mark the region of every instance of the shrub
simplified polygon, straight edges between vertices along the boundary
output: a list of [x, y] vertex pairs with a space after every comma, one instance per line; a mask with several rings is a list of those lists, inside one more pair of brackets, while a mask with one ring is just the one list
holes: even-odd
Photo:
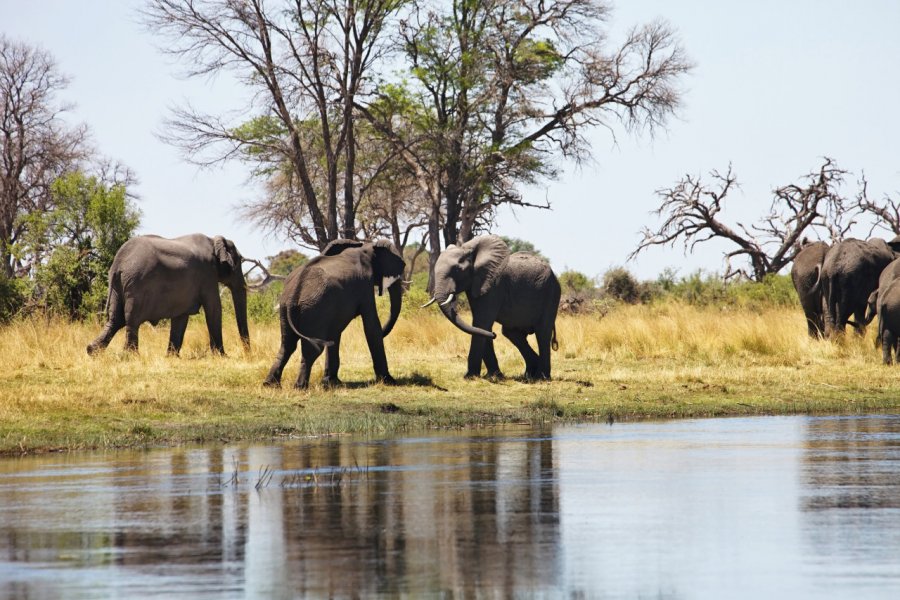
[[640, 282], [627, 270], [621, 267], [616, 267], [606, 272], [603, 277], [603, 284], [602, 289], [605, 296], [623, 302], [631, 304], [644, 303], [651, 301], [653, 288], [648, 284]]
[[564, 294], [571, 293], [588, 293], [595, 291], [595, 283], [593, 279], [580, 272], [572, 270], [565, 270], [558, 278]]
[[5, 323], [10, 321], [24, 306], [30, 293], [29, 285], [27, 281], [8, 278], [4, 274], [0, 274], [0, 322]]

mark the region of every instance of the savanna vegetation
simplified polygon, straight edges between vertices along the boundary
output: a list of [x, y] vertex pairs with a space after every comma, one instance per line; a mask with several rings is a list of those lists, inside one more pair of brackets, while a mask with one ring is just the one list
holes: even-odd
[[[849, 413], [900, 408], [900, 382], [894, 370], [881, 366], [871, 331], [865, 339], [851, 334], [832, 342], [811, 339], [785, 276], [772, 277], [766, 284], [725, 285], [719, 277], [698, 275], [682, 278], [669, 277], [646, 285], [656, 290], [647, 302], [633, 304], [612, 298], [600, 288], [593, 299], [604, 308], [559, 316], [560, 349], [554, 356], [554, 381], [529, 384], [518, 378], [523, 368], [517, 351], [501, 338], [496, 346], [506, 380], [463, 380], [469, 339], [435, 310], [417, 308], [428, 293], [416, 286], [406, 296], [403, 314], [385, 344], [397, 386], [372, 385], [372, 367], [359, 322], [350, 325], [342, 341], [342, 378], [346, 385], [332, 390], [313, 385], [303, 393], [290, 388], [298, 365], [296, 357], [287, 365], [284, 389], [265, 389], [261, 385], [279, 344], [278, 322], [272, 307], [278, 284], [251, 298], [251, 351], [242, 350], [233, 319], [226, 318], [225, 357], [210, 354], [202, 316], [192, 318], [180, 359], [165, 356], [169, 327], [143, 325], [141, 354], [125, 353], [121, 336], [100, 356], [88, 357], [83, 348], [100, 327], [96, 322], [35, 315], [4, 326], [0, 349], [7, 365], [0, 377], [0, 450], [10, 452], [221, 441], [362, 432], [399, 432], [426, 428], [568, 421], [615, 421], [628, 419], [800, 413]], [[313, 372], [314, 383], [321, 377], [321, 360]]]
[[[900, 383], [879, 362], [871, 339], [851, 335], [826, 341], [811, 340], [789, 279], [783, 273], [807, 237], [837, 241], [849, 234], [860, 215], [895, 233], [900, 232], [900, 200], [869, 201], [864, 177], [852, 200], [842, 188], [848, 173], [827, 157], [819, 169], [774, 190], [770, 211], [748, 227], [724, 217], [726, 200], [738, 184], [733, 170], [686, 177], [658, 193], [660, 226], [646, 228], [634, 254], [655, 246], [682, 243], [688, 252], [711, 239], [728, 243], [724, 275], [667, 271], [652, 281], [640, 281], [620, 266], [596, 278], [574, 271], [557, 272], [564, 291], [551, 382], [525, 383], [518, 353], [502, 338], [496, 348], [506, 380], [462, 379], [469, 339], [434, 310], [421, 310], [440, 250], [491, 230], [499, 207], [550, 208], [525, 201], [523, 186], [552, 182], [565, 162], [583, 163], [592, 156], [587, 131], [639, 134], [663, 130], [684, 103], [684, 80], [694, 67], [674, 29], [659, 21], [636, 25], [621, 36], [608, 35], [611, 4], [602, 0], [461, 0], [415, 3], [391, 0], [302, 0], [298, 2], [147, 0], [138, 18], [192, 78], [228, 73], [246, 86], [251, 103], [219, 115], [204, 112], [191, 100], [171, 112], [162, 137], [182, 149], [186, 160], [205, 166], [236, 160], [246, 165], [259, 193], [242, 211], [262, 232], [275, 233], [296, 247], [254, 264], [263, 290], [250, 295], [251, 350], [241, 348], [232, 319], [225, 318], [226, 357], [209, 354], [203, 317], [192, 317], [180, 359], [167, 357], [168, 323], [143, 326], [140, 354], [123, 352], [121, 334], [104, 354], [89, 358], [84, 347], [98, 332], [106, 298], [106, 275], [116, 251], [139, 227], [134, 174], [92, 148], [88, 126], [71, 122], [64, 93], [68, 82], [51, 55], [33, 45], [0, 36], [0, 357], [0, 453], [530, 422], [882, 410], [900, 407]], [[341, 344], [343, 387], [275, 390], [260, 386], [280, 343], [275, 307], [281, 278], [337, 238], [389, 238], [406, 259], [410, 282], [402, 316], [385, 344], [396, 386], [371, 385], [372, 366], [358, 322], [347, 331]], [[528, 240], [505, 239], [511, 249], [539, 252]], [[287, 382], [296, 375], [296, 357], [284, 375]]]

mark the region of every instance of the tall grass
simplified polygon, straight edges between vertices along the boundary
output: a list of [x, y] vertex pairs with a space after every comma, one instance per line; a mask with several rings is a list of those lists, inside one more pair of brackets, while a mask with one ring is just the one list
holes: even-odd
[[5, 367], [0, 374], [0, 451], [55, 447], [70, 448], [253, 438], [346, 431], [385, 431], [417, 427], [454, 426], [507, 422], [785, 412], [837, 412], [900, 408], [900, 379], [894, 369], [881, 366], [872, 330], [865, 339], [850, 333], [839, 341], [810, 340], [799, 307], [772, 307], [757, 311], [727, 306], [696, 306], [673, 300], [645, 305], [618, 305], [604, 315], [560, 316], [557, 323], [560, 350], [553, 355], [554, 382], [530, 384], [517, 379], [525, 368], [517, 351], [501, 335], [494, 344], [507, 381], [463, 380], [469, 339], [435, 310], [414, 308], [411, 303], [386, 341], [388, 364], [401, 386], [370, 385], [373, 375], [367, 345], [358, 319], [346, 330], [341, 342], [341, 389], [324, 389], [319, 385], [324, 357], [314, 367], [311, 390], [300, 392], [290, 388], [297, 374], [298, 355], [287, 366], [281, 391], [260, 387], [279, 345], [278, 319], [262, 317], [251, 323], [252, 349], [242, 350], [233, 319], [225, 318], [225, 357], [210, 354], [203, 316], [192, 317], [180, 358], [166, 357], [168, 326], [142, 326], [139, 354], [124, 352], [122, 332], [102, 354], [89, 358], [84, 347], [98, 332], [101, 325], [40, 318], [19, 320], [0, 328], [0, 351]]

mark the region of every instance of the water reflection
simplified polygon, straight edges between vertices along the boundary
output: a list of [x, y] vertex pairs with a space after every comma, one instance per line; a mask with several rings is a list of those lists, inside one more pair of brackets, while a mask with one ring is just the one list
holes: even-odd
[[[83, 586], [86, 572], [104, 566], [103, 585], [142, 594], [153, 593], [162, 578], [169, 592], [220, 595], [250, 590], [264, 596], [366, 596], [427, 590], [468, 593], [489, 588], [506, 597], [516, 591], [554, 587], [558, 539], [558, 494], [553, 477], [552, 439], [548, 436], [499, 438], [456, 435], [408, 440], [355, 442], [342, 439], [267, 447], [241, 447], [95, 456], [91, 458], [49, 457], [6, 461], [0, 481], [0, 559], [0, 593], [4, 597], [32, 597], [36, 589], [51, 595], [106, 596], [92, 582]], [[266, 485], [256, 488], [264, 468], [274, 469]]]
[[607, 597], [840, 597], [859, 589], [868, 597], [895, 597], [900, 588], [900, 417], [823, 418], [794, 417], [560, 427], [546, 432], [525, 429], [379, 440], [336, 438], [268, 446], [240, 446], [35, 457], [0, 461], [0, 598], [209, 597], [536, 596]]

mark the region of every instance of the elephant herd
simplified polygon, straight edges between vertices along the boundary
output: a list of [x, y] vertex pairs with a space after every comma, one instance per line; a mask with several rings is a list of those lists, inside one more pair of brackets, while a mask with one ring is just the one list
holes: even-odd
[[[366, 242], [343, 239], [331, 242], [318, 256], [288, 274], [279, 302], [281, 342], [276, 357], [263, 385], [280, 386], [284, 366], [300, 344], [301, 364], [295, 387], [306, 388], [314, 361], [325, 351], [324, 385], [338, 384], [341, 333], [353, 319], [360, 315], [377, 381], [389, 384], [396, 383], [389, 372], [383, 341], [398, 320], [402, 303], [401, 280], [406, 264], [397, 249], [387, 241]], [[496, 321], [524, 358], [526, 379], [549, 379], [551, 375], [550, 349], [557, 349], [555, 323], [561, 295], [560, 284], [547, 262], [528, 252], [512, 253], [499, 236], [487, 235], [444, 249], [435, 264], [434, 296], [426, 305], [437, 302], [445, 317], [471, 336], [466, 377], [480, 377], [482, 363], [489, 377], [502, 377], [494, 348], [492, 326]], [[98, 337], [86, 347], [89, 355], [106, 348], [119, 329], [126, 328], [126, 349], [137, 351], [139, 325], [171, 319], [168, 353], [179, 354], [189, 316], [204, 309], [211, 350], [223, 354], [220, 283], [231, 289], [239, 333], [245, 347], [250, 348], [247, 315], [247, 289], [241, 265], [243, 259], [231, 239], [194, 234], [173, 239], [150, 235], [135, 237], [121, 246], [110, 268], [106, 322]], [[390, 299], [390, 316], [383, 327], [376, 311], [375, 288], [380, 295], [387, 289]], [[472, 326], [462, 321], [456, 309], [459, 294], [466, 293], [473, 317]], [[534, 351], [527, 341], [528, 334], [536, 335], [538, 350]]]
[[843, 332], [849, 323], [860, 335], [877, 314], [879, 318], [878, 333], [884, 364], [891, 364], [892, 356], [897, 356], [900, 333], [900, 235], [889, 242], [876, 238], [865, 241], [854, 239], [843, 240], [831, 246], [823, 242], [805, 244], [794, 260], [791, 276], [805, 314], [810, 337], [830, 337]]

